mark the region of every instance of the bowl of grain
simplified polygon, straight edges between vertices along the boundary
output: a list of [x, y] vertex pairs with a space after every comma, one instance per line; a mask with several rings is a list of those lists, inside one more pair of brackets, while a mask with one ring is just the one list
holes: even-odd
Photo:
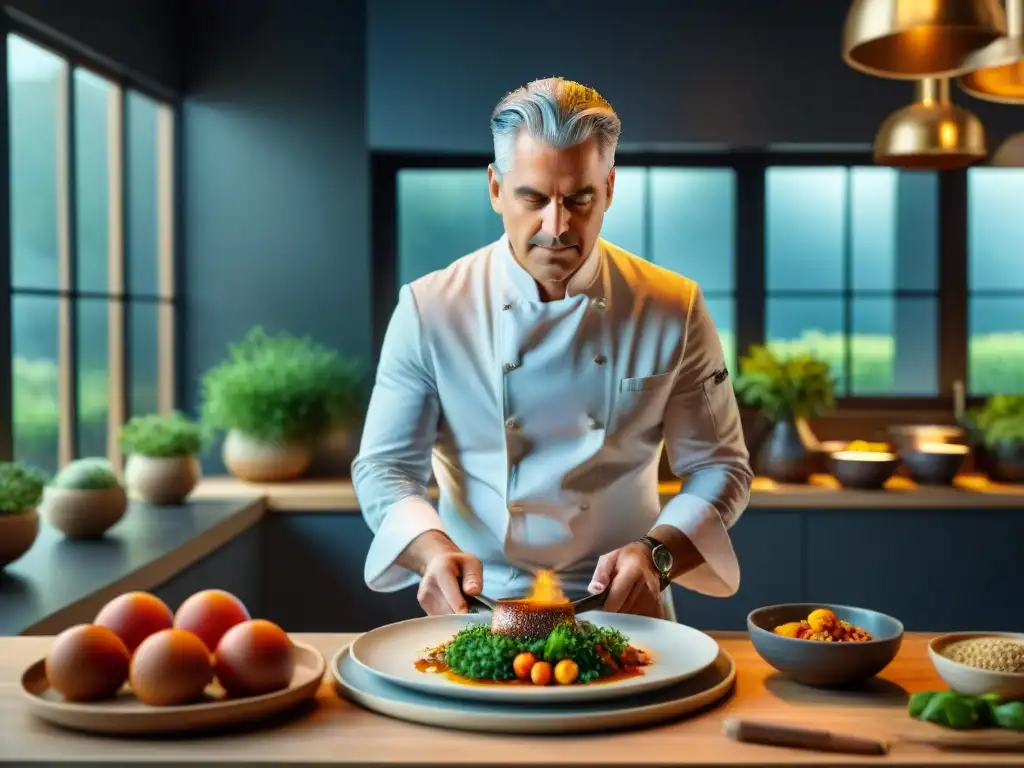
[[1024, 699], [1024, 634], [992, 632], [962, 632], [941, 635], [931, 641], [928, 648], [930, 659], [938, 674], [953, 691], [968, 695], [994, 694], [1005, 700]]

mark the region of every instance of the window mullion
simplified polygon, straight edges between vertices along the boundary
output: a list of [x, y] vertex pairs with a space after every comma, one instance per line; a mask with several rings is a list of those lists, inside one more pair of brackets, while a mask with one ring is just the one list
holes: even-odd
[[168, 105], [159, 105], [157, 119], [157, 140], [158, 258], [159, 280], [158, 292], [163, 300], [158, 305], [158, 377], [157, 396], [159, 412], [167, 414], [175, 409], [175, 384], [176, 380], [175, 361], [176, 338], [175, 329], [175, 302], [176, 288], [174, 276], [174, 192], [174, 132], [175, 126], [173, 109]]
[[6, 16], [0, 12], [0, 67], [3, 71], [3, 76], [0, 80], [0, 144], [3, 148], [3, 155], [0, 161], [0, 178], [3, 182], [0, 186], [0, 461], [14, 460], [14, 436], [13, 385], [14, 381], [12, 332], [13, 304], [11, 293], [12, 253], [10, 182], [11, 177], [10, 160], [9, 84], [8, 61], [8, 33]]
[[121, 472], [122, 460], [119, 442], [119, 432], [125, 420], [126, 404], [126, 366], [125, 329], [126, 317], [124, 296], [125, 290], [125, 208], [124, 115], [125, 95], [123, 87], [111, 88], [108, 99], [108, 254], [108, 289], [110, 296], [108, 308], [108, 440], [107, 451], [109, 459], [117, 471]]
[[75, 94], [73, 84], [73, 71], [65, 61], [60, 77], [57, 116], [56, 179], [57, 203], [58, 283], [61, 294], [59, 299], [58, 348], [58, 466], [62, 467], [74, 459], [77, 452], [77, 392], [78, 388], [77, 343], [77, 302], [73, 293], [77, 286], [76, 230], [75, 139]]
[[737, 360], [744, 355], [751, 345], [765, 343], [766, 276], [765, 209], [766, 164], [752, 159], [751, 161], [736, 164], [736, 248], [734, 265], [735, 315], [735, 347]]
[[853, 198], [853, 188], [854, 166], [847, 166], [845, 176], [843, 223], [843, 273], [842, 277], [843, 293], [843, 326], [842, 331], [844, 363], [844, 377], [843, 390], [848, 397], [854, 395], [853, 378], [853, 351], [852, 347], [854, 335], [853, 322]]
[[968, 354], [967, 222], [968, 196], [967, 171], [950, 171], [939, 175], [939, 284], [938, 299], [939, 395], [948, 401], [955, 396], [958, 382], [967, 382]]

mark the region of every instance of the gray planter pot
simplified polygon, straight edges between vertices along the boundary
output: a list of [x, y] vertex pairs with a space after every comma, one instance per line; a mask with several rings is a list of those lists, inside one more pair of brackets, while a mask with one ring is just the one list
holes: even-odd
[[756, 467], [758, 473], [781, 483], [806, 483], [810, 477], [819, 467], [819, 454], [817, 442], [808, 424], [802, 419], [784, 419], [774, 423], [761, 443], [756, 455]]

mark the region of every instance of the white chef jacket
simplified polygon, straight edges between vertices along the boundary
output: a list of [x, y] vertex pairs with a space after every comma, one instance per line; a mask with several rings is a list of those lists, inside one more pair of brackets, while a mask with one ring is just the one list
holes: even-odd
[[[410, 542], [422, 533], [436, 529], [483, 562], [483, 594], [493, 598], [525, 593], [539, 568], [556, 569], [566, 590], [585, 593], [599, 556], [642, 537], [661, 524], [673, 525], [689, 537], [706, 562], [675, 580], [682, 586], [708, 595], [729, 596], [739, 588], [739, 567], [728, 532], [747, 505], [752, 477], [737, 406], [718, 336], [697, 283], [599, 239], [590, 257], [598, 260], [588, 284], [556, 301], [542, 301], [535, 281], [513, 256], [506, 235], [497, 241], [402, 287], [382, 348], [359, 451], [352, 465], [353, 483], [363, 515], [374, 535], [365, 564], [365, 581], [373, 591], [392, 592], [417, 583], [418, 575], [394, 562]], [[681, 491], [661, 509], [657, 474], [664, 445], [674, 473], [685, 481]], [[432, 467], [440, 493], [436, 509], [426, 489]]]

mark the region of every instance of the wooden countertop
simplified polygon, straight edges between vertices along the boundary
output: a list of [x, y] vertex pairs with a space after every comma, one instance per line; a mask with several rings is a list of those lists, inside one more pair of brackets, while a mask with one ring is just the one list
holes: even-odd
[[[368, 712], [337, 696], [328, 677], [318, 693], [317, 706], [261, 730], [186, 739], [121, 739], [68, 732], [30, 716], [22, 706], [19, 679], [24, 668], [48, 652], [50, 637], [0, 638], [0, 753], [5, 761], [68, 762], [77, 766], [155, 763], [167, 766], [206, 764], [250, 765], [271, 762], [292, 765], [548, 765], [552, 764], [603, 765], [706, 764], [726, 765], [891, 763], [924, 765], [1021, 763], [1021, 754], [947, 751], [899, 741], [901, 735], [942, 737], [950, 733], [936, 726], [912, 720], [906, 715], [906, 695], [920, 690], [944, 690], [926, 656], [927, 635], [908, 634], [897, 658], [875, 681], [856, 691], [824, 691], [803, 687], [780, 676], [759, 659], [745, 635], [737, 633], [712, 633], [738, 664], [735, 691], [721, 705], [686, 719], [638, 731], [560, 737], [506, 736], [450, 731], [407, 723]], [[729, 715], [830, 729], [890, 741], [891, 753], [884, 757], [858, 757], [737, 743], [722, 736], [722, 720]], [[328, 659], [356, 635], [297, 635], [296, 639], [316, 646]]]
[[[925, 509], [988, 508], [1024, 509], [1024, 485], [1006, 485], [993, 483], [980, 475], [965, 475], [956, 479], [954, 487], [920, 487], [904, 477], [893, 477], [882, 492], [843, 489], [830, 475], [814, 475], [808, 485], [781, 485], [767, 478], [755, 478], [748, 509], [892, 509], [915, 508]], [[192, 499], [216, 499], [263, 498], [270, 512], [359, 512], [358, 502], [350, 481], [345, 479], [301, 479], [294, 482], [255, 484], [228, 477], [210, 477], [204, 479], [192, 494]], [[659, 492], [666, 501], [680, 489], [679, 481], [659, 484]]]

